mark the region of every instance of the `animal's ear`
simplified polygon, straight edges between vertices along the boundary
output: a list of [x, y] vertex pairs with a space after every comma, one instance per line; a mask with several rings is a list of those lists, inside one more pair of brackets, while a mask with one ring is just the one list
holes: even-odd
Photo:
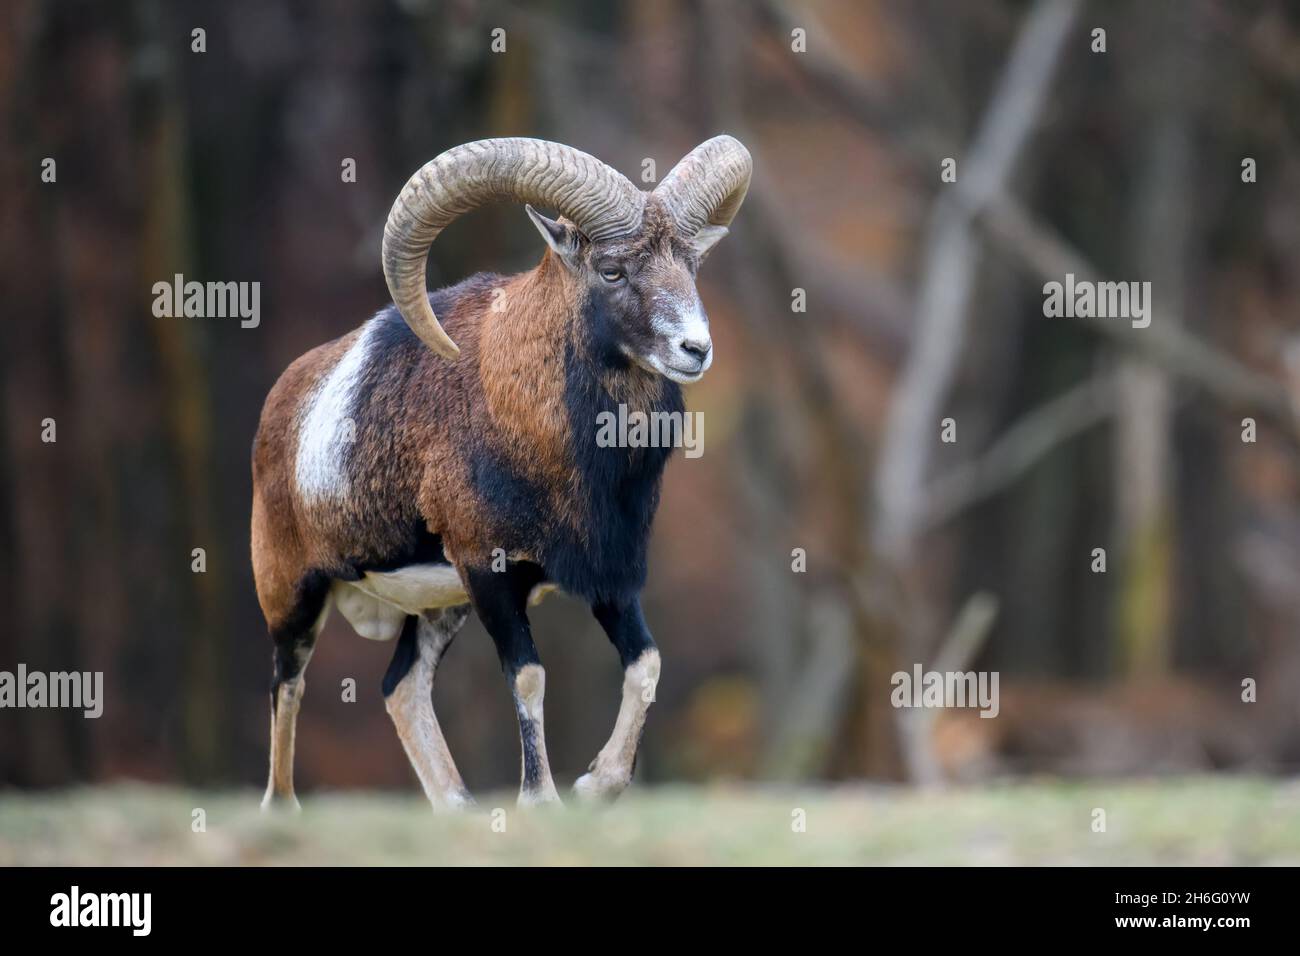
[[702, 227], [692, 240], [692, 245], [697, 255], [702, 262], [710, 251], [729, 231], [726, 227], [717, 225], [707, 225]]
[[528, 215], [551, 250], [573, 269], [577, 266], [581, 240], [581, 235], [575, 227], [567, 223], [563, 223], [550, 219], [538, 212], [530, 205], [526, 203], [525, 208]]

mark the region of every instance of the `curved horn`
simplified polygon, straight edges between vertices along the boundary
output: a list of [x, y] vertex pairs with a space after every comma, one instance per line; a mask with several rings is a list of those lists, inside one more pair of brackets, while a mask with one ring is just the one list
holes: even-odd
[[685, 238], [694, 237], [705, 225], [728, 226], [741, 206], [749, 186], [752, 169], [752, 159], [746, 147], [732, 136], [723, 134], [705, 141], [680, 160], [663, 179], [655, 191], [664, 204], [680, 235]]
[[391, 209], [384, 231], [382, 264], [389, 291], [406, 322], [432, 350], [451, 360], [460, 352], [441, 326], [428, 303], [425, 277], [427, 252], [438, 233], [459, 216], [489, 202], [514, 200], [557, 210], [593, 241], [632, 233], [640, 225], [645, 195], [614, 169], [583, 152], [561, 144], [530, 138], [485, 139], [452, 148], [424, 165], [404, 186]]

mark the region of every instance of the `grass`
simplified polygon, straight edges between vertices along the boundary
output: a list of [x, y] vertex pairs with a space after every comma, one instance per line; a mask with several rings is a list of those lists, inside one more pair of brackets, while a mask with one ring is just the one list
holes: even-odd
[[[518, 812], [509, 793], [483, 796], [476, 812], [434, 815], [418, 795], [367, 792], [303, 794], [301, 815], [263, 815], [254, 791], [198, 791], [127, 784], [53, 792], [0, 794], [0, 865], [299, 865], [554, 864], [559, 865], [1002, 864], [1300, 864], [1300, 784], [1272, 779], [1208, 777], [1143, 782], [1019, 783], [930, 793], [878, 787], [775, 789], [736, 786], [635, 788], [611, 806]], [[1106, 810], [1106, 832], [1093, 830], [1094, 807]], [[196, 807], [206, 814], [206, 832], [191, 830]], [[806, 815], [806, 831], [794, 832], [798, 809]]]

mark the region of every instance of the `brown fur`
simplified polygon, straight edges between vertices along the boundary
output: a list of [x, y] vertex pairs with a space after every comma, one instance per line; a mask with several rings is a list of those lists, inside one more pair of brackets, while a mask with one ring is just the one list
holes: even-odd
[[[568, 427], [564, 397], [565, 375], [563, 346], [574, 345], [573, 313], [581, 306], [584, 295], [576, 278], [548, 250], [538, 268], [514, 278], [504, 287], [504, 310], [489, 310], [483, 318], [479, 364], [485, 408], [499, 441], [498, 448], [526, 475], [549, 487], [566, 487], [573, 466], [566, 438]], [[564, 511], [566, 501], [554, 502]]]
[[322, 374], [334, 365], [359, 334], [355, 331], [316, 348], [295, 360], [276, 382], [264, 404], [253, 451], [252, 558], [258, 598], [266, 620], [272, 629], [285, 620], [295, 608], [297, 586], [309, 564], [309, 546], [301, 533], [293, 475], [294, 455], [298, 434], [298, 412]]
[[[298, 425], [315, 387], [356, 341], [358, 330], [310, 351], [289, 366], [267, 398], [254, 448], [253, 562], [260, 604], [272, 629], [286, 621], [297, 606], [299, 584], [310, 570], [335, 570], [351, 562], [377, 559], [418, 523], [441, 538], [446, 555], [458, 568], [490, 562], [493, 550], [512, 541], [512, 528], [499, 526], [499, 515], [482, 507], [466, 475], [466, 446], [490, 448], [551, 493], [552, 519], [579, 530], [582, 517], [574, 507], [584, 491], [568, 454], [564, 351], [586, 347], [575, 321], [587, 294], [586, 286], [548, 250], [535, 270], [510, 277], [490, 276], [467, 288], [438, 318], [462, 350], [458, 360], [449, 364], [412, 339], [403, 356], [371, 369], [367, 385], [374, 388], [374, 427], [359, 419], [351, 473], [354, 491], [339, 502], [304, 503], [294, 488]], [[641, 233], [588, 252], [628, 258], [655, 272], [660, 285], [671, 295], [674, 264], [690, 260], [690, 248], [678, 240], [658, 204], [649, 203]], [[648, 409], [662, 397], [666, 382], [653, 373], [635, 366], [605, 373], [601, 383], [611, 396], [635, 409]], [[508, 548], [511, 559], [535, 559], [523, 542]]]
[[[372, 581], [401, 567], [449, 560], [458, 571], [465, 593], [450, 589], [450, 601], [473, 600], [492, 637], [515, 692], [524, 759], [522, 802], [555, 800], [542, 729], [543, 672], [521, 608], [529, 593], [553, 584], [589, 602], [628, 668], [620, 717], [610, 741], [579, 786], [586, 795], [614, 794], [627, 784], [646, 709], [640, 686], [659, 662], [636, 598], [645, 581], [647, 544], [669, 449], [609, 444], [598, 438], [598, 425], [622, 403], [631, 412], [683, 411], [679, 382], [693, 381], [708, 367], [710, 344], [693, 282], [699, 259], [720, 234], [683, 241], [656, 197], [650, 196], [640, 230], [633, 236], [590, 243], [569, 223], [529, 213], [550, 247], [535, 270], [513, 276], [480, 275], [429, 296], [434, 311], [460, 352], [450, 363], [426, 347], [391, 306], [362, 328], [306, 354], [289, 367], [268, 395], [254, 447], [252, 554], [258, 595], [275, 643], [271, 767], [267, 801], [292, 801], [292, 740], [304, 674], [335, 581]], [[440, 649], [421, 639], [410, 649], [415, 617], [408, 617], [383, 686], [400, 738], [431, 800], [464, 803], [463, 787], [433, 716], [429, 695]], [[364, 347], [348, 365], [347, 396], [331, 395], [320, 417], [351, 414], [351, 442], [338, 435], [349, 422], [327, 421], [330, 434], [311, 435], [311, 456], [300, 463], [299, 433], [314, 413], [319, 390], [364, 334]], [[311, 489], [298, 489], [299, 464], [311, 477]], [[498, 548], [513, 564], [494, 567]]]
[[[578, 282], [548, 251], [536, 270], [500, 280], [463, 296], [440, 319], [462, 349], [459, 360], [450, 364], [413, 342], [407, 362], [392, 362], [373, 371], [393, 387], [375, 386], [382, 427], [368, 428], [359, 420], [352, 473], [354, 493], [338, 503], [311, 504], [301, 500], [294, 485], [299, 422], [315, 387], [358, 339], [359, 329], [307, 353], [291, 365], [268, 395], [254, 447], [253, 562], [260, 604], [273, 630], [296, 607], [298, 583], [309, 570], [338, 568], [343, 561], [378, 556], [413, 523], [422, 522], [430, 533], [441, 535], [447, 556], [456, 564], [490, 562], [493, 548], [510, 539], [509, 529], [497, 527], [468, 484], [464, 451], [466, 443], [489, 445], [542, 484], [566, 487], [571, 469], [565, 441], [563, 344], [570, 343]], [[565, 517], [569, 495], [556, 495], [556, 516]]]

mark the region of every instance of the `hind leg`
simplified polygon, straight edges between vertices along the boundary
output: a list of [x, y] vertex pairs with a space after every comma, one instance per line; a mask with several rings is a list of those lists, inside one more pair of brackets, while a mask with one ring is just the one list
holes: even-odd
[[468, 615], [469, 605], [425, 612], [419, 617], [411, 616], [406, 619], [394, 656], [383, 682], [386, 709], [391, 716], [404, 749], [434, 809], [445, 807], [458, 808], [474, 804], [453, 761], [437, 720], [431, 695], [439, 662]]
[[271, 699], [271, 717], [270, 769], [267, 788], [261, 805], [263, 809], [279, 806], [299, 809], [293, 783], [294, 743], [297, 716], [305, 684], [303, 675], [313, 652], [316, 639], [328, 613], [328, 581], [309, 579], [300, 586], [294, 610], [280, 626], [271, 629], [274, 643]]

